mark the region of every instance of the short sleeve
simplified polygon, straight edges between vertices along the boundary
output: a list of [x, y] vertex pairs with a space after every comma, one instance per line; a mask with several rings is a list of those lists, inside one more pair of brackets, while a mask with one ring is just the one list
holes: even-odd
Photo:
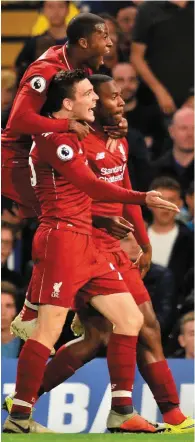
[[53, 77], [56, 73], [56, 68], [51, 66], [52, 65], [43, 64], [43, 63], [36, 67], [35, 66], [29, 67], [20, 84], [20, 93], [39, 97], [41, 96], [46, 97], [46, 93], [50, 83]]

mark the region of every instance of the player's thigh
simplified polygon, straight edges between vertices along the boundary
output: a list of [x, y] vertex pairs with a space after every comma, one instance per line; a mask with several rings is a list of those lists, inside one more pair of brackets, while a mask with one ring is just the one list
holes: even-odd
[[124, 327], [130, 323], [132, 327], [141, 325], [141, 316], [136, 304], [134, 300], [131, 295], [127, 291], [122, 293], [115, 293], [108, 295], [99, 295], [92, 297], [90, 302], [92, 306], [96, 309], [109, 320], [112, 324]]
[[66, 308], [53, 305], [40, 305], [39, 307], [38, 314], [37, 325], [38, 329], [44, 333], [46, 333], [53, 334], [57, 332], [61, 332], [62, 329], [69, 309]]
[[34, 263], [32, 278], [31, 295], [31, 302], [37, 304], [52, 305], [60, 307], [71, 308], [74, 289], [75, 269], [74, 261], [75, 262], [73, 242], [74, 234], [71, 232], [53, 229], [41, 226], [38, 229], [34, 237], [32, 255]]
[[121, 273], [126, 285], [128, 288], [130, 292], [136, 303], [139, 307], [145, 303], [150, 303], [151, 299], [149, 294], [141, 278], [140, 272], [138, 268], [133, 264], [130, 261], [129, 265], [129, 269], [121, 269]]
[[131, 317], [132, 325], [134, 322], [138, 323], [142, 316], [133, 298], [129, 292], [127, 287], [120, 273], [115, 269], [114, 265], [103, 258], [102, 261], [98, 254], [97, 258], [97, 262], [94, 266], [93, 271], [93, 278], [82, 288], [81, 293], [83, 293], [85, 299], [85, 293], [89, 302], [110, 321], [116, 325], [116, 323], [121, 324], [123, 319], [123, 323], [128, 323]]
[[42, 305], [39, 306], [37, 323], [35, 328], [32, 334], [31, 339], [36, 340], [48, 348], [52, 348], [60, 337], [66, 318], [69, 309], [53, 305]]
[[135, 301], [138, 306], [145, 302], [150, 301], [150, 297], [148, 292], [141, 278], [140, 272], [136, 265], [130, 260], [126, 252], [122, 250], [115, 252], [111, 253], [107, 253], [106, 256], [107, 260], [111, 262], [114, 266], [121, 274], [126, 285], [129, 291], [133, 297]]

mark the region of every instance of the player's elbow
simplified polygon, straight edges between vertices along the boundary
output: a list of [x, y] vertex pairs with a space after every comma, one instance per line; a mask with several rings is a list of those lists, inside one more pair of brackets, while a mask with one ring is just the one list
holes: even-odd
[[13, 115], [10, 121], [10, 129], [15, 132], [18, 133], [32, 134], [30, 133], [32, 132], [28, 132], [28, 125], [30, 117], [28, 112], [25, 112], [27, 113], [20, 115], [16, 115], [18, 114]]

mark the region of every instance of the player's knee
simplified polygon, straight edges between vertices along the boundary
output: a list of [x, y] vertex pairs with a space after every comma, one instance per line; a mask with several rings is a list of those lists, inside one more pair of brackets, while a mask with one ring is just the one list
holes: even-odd
[[36, 330], [35, 333], [40, 339], [46, 343], [48, 347], [53, 347], [60, 336], [60, 334], [61, 334], [66, 317], [66, 310], [62, 308], [55, 307], [49, 306], [50, 307], [44, 309], [44, 305], [42, 308], [43, 309], [39, 309], [39, 313]]
[[143, 325], [144, 319], [142, 313], [141, 313], [138, 308], [135, 313], [134, 311], [134, 314], [131, 314], [131, 312], [126, 312], [122, 318], [119, 317], [118, 323], [115, 324], [115, 326], [121, 330], [120, 333], [127, 334], [127, 335], [138, 334]]
[[136, 314], [129, 318], [130, 325], [131, 323], [133, 327], [134, 326], [135, 330], [136, 328], [138, 332], [140, 331], [144, 323], [144, 319], [143, 314], [138, 310], [140, 309], [137, 309]]

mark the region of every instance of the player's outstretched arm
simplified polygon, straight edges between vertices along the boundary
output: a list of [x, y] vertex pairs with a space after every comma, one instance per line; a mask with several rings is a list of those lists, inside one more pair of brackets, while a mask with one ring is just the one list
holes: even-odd
[[[117, 202], [133, 204], [145, 204], [146, 197], [146, 193], [127, 190], [114, 185], [110, 183], [99, 180], [89, 167], [85, 162], [84, 157], [78, 154], [79, 149], [77, 144], [73, 142], [69, 139], [69, 145], [65, 144], [67, 142], [65, 137], [59, 135], [57, 139], [61, 139], [61, 143], [58, 143], [58, 147], [55, 143], [49, 144], [45, 139], [45, 145], [42, 149], [41, 155], [45, 160], [48, 163], [62, 176], [80, 190], [86, 193], [92, 200], [99, 200], [107, 202]], [[44, 145], [41, 143], [37, 143], [39, 150]], [[63, 144], [63, 140], [65, 140]]]
[[180, 210], [173, 204], [160, 198], [160, 193], [155, 191], [147, 192], [139, 192], [122, 188], [113, 184], [99, 180], [85, 162], [84, 158], [79, 153], [78, 141], [68, 138], [69, 146], [67, 143], [67, 138], [59, 135], [57, 137], [52, 139], [52, 143], [47, 143], [46, 138], [41, 152], [42, 158], [48, 163], [60, 174], [68, 181], [87, 194], [91, 198], [94, 200], [98, 200], [108, 202], [118, 202], [130, 204], [136, 204], [141, 205], [146, 204], [152, 207], [162, 207], [177, 212]]

